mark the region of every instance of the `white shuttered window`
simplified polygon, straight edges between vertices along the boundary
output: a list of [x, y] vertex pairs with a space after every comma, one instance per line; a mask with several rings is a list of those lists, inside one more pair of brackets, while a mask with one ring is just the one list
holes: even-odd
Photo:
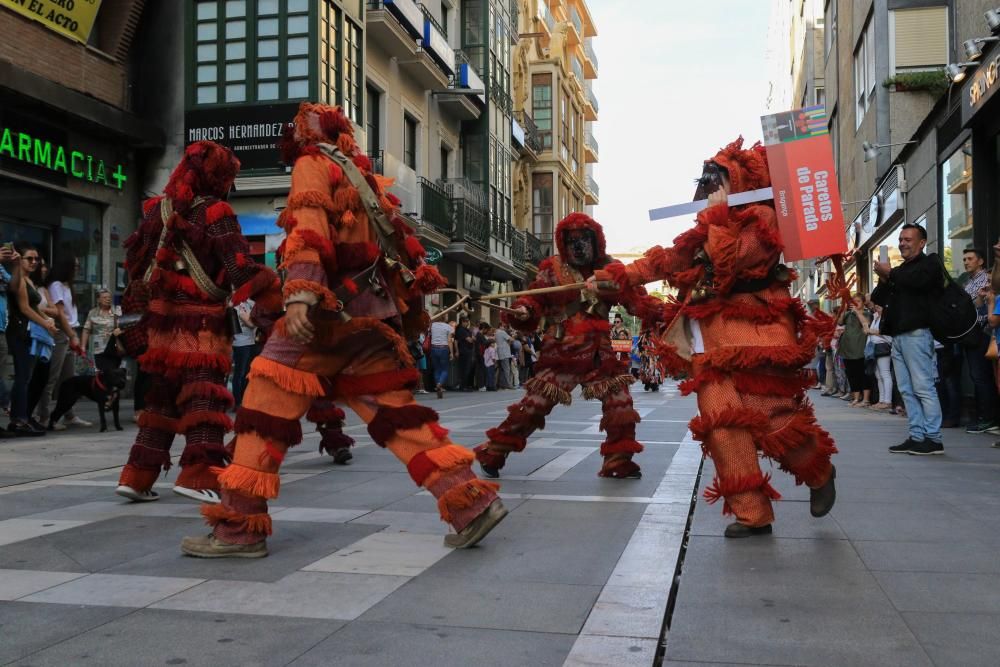
[[948, 11], [946, 6], [941, 6], [890, 11], [890, 35], [892, 46], [891, 74], [898, 72], [929, 70], [942, 67], [948, 63]]

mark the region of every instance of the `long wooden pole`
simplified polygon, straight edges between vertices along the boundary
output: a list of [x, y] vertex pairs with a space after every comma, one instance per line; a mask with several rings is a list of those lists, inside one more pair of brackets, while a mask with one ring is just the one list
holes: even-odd
[[585, 289], [586, 285], [585, 281], [576, 283], [533, 289], [480, 296], [474, 300], [481, 301], [508, 298], [565, 291]]

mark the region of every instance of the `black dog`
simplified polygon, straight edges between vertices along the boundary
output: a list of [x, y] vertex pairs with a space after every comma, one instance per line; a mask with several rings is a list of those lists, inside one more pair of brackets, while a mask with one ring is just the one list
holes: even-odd
[[95, 356], [97, 370], [95, 375], [80, 375], [65, 380], [59, 387], [57, 404], [50, 417], [47, 429], [52, 430], [55, 423], [72, 408], [82, 395], [96, 402], [99, 408], [101, 432], [107, 432], [106, 409], [111, 409], [116, 430], [123, 430], [119, 418], [119, 403], [120, 393], [126, 383], [126, 370], [120, 366], [121, 358], [118, 354], [113, 336], [105, 351]]

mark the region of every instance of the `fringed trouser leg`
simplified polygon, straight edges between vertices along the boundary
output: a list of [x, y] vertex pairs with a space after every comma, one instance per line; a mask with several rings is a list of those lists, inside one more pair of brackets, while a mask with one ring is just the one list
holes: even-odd
[[544, 429], [545, 418], [557, 404], [571, 405], [571, 391], [579, 384], [576, 375], [556, 372], [548, 368], [540, 371], [525, 384], [526, 394], [519, 402], [508, 407], [509, 416], [499, 425], [487, 431], [487, 442], [476, 447], [474, 451], [477, 459], [481, 464], [499, 469], [502, 468], [509, 453], [523, 451], [526, 446], [528, 437], [538, 429]]
[[[300, 347], [277, 333], [270, 338], [264, 352], [254, 360], [243, 405], [237, 415], [237, 435], [232, 463], [218, 476], [222, 487], [222, 505], [204, 505], [202, 511], [218, 538], [231, 543], [252, 543], [264, 539], [272, 530], [266, 502], [279, 496], [279, 468], [288, 448], [302, 439], [299, 421], [316, 399], [327, 394], [319, 378], [323, 376], [336, 386], [339, 380], [350, 380], [358, 390], [338, 396], [368, 424], [368, 432], [377, 444], [387, 448], [404, 463], [416, 484], [430, 491], [438, 499], [439, 515], [459, 532], [496, 500], [498, 485], [477, 479], [471, 470], [472, 453], [450, 441], [446, 430], [439, 426], [437, 412], [416, 403], [410, 390], [402, 388], [413, 380], [388, 345], [380, 345], [378, 340], [346, 341], [336, 355]], [[402, 382], [395, 382], [393, 378], [406, 376]]]
[[209, 368], [193, 368], [182, 373], [182, 388], [176, 400], [179, 414], [177, 433], [185, 436], [186, 444], [180, 459], [181, 470], [176, 482], [178, 486], [195, 489], [208, 489], [218, 491], [219, 487], [215, 470], [224, 466], [230, 457], [224, 446], [224, 435], [232, 429], [232, 422], [225, 412], [234, 404], [234, 398], [225, 386], [225, 373]]
[[336, 406], [332, 400], [324, 397], [316, 399], [310, 407], [306, 415], [307, 420], [316, 424], [317, 430], [321, 435], [319, 446], [319, 453], [326, 453], [333, 456], [340, 450], [346, 450], [353, 446], [355, 440], [343, 432], [344, 421], [346, 416], [343, 410]]
[[[776, 395], [781, 386], [754, 381], [754, 375], [784, 380], [793, 388], [797, 378], [790, 374], [785, 379], [771, 372], [744, 371], [735, 376], [728, 373], [713, 373], [712, 379], [702, 382], [698, 389], [699, 416], [691, 421], [691, 430], [716, 465], [716, 478], [704, 493], [709, 502], [724, 498], [723, 514], [733, 514], [740, 523], [755, 527], [772, 523], [774, 518], [771, 500], [780, 498], [780, 494], [769, 485], [770, 474], [763, 474], [760, 468], [758, 452], [777, 461], [781, 469], [794, 475], [797, 483], [818, 489], [829, 479], [831, 472], [830, 457], [836, 450], [829, 435], [816, 424], [811, 406], [799, 396]], [[695, 372], [701, 370], [696, 361]]]
[[141, 492], [149, 491], [159, 476], [161, 470], [168, 470], [171, 464], [169, 452], [177, 429], [178, 413], [176, 398], [178, 391], [178, 385], [169, 381], [163, 375], [151, 375], [150, 387], [145, 396], [145, 408], [139, 419], [139, 430], [119, 479], [119, 485], [125, 485]]
[[[602, 393], [595, 396], [601, 400], [603, 414], [600, 424], [600, 429], [606, 432], [606, 439], [601, 445], [600, 451], [605, 461], [598, 476], [618, 478], [633, 476], [640, 472], [640, 468], [632, 459], [633, 455], [643, 451], [643, 447], [636, 439], [636, 426], [640, 421], [640, 416], [634, 408], [627, 382], [623, 381], [609, 387]], [[630, 382], [632, 376], [627, 376]]]

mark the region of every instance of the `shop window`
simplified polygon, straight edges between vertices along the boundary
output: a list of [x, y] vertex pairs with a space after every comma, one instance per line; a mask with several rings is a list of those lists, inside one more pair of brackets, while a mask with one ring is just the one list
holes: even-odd
[[894, 10], [889, 12], [890, 58], [890, 75], [900, 72], [937, 70], [948, 63], [949, 42], [948, 33], [948, 6], [932, 7]]
[[943, 231], [941, 249], [942, 257], [948, 270], [956, 277], [961, 271], [961, 256], [966, 247], [973, 244], [973, 199], [972, 144], [970, 139], [941, 165], [942, 192], [941, 215]]
[[552, 149], [552, 74], [533, 74], [532, 79], [532, 109], [533, 119], [538, 129], [538, 137], [543, 150]]
[[282, 99], [303, 99], [309, 97], [309, 5], [303, 0], [261, 0], [257, 2], [196, 0], [194, 16], [194, 101], [197, 105], [218, 103], [266, 101]]

